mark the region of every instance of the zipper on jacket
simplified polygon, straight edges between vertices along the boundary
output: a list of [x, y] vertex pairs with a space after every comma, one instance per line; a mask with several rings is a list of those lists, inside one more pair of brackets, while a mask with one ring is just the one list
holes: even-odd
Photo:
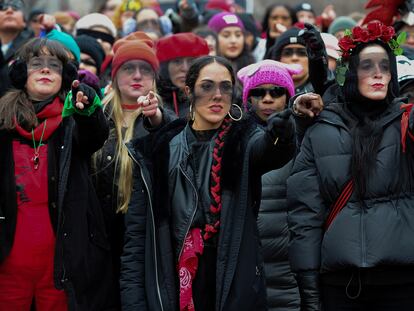
[[365, 237], [366, 239], [365, 228], [365, 219], [366, 209], [365, 202], [363, 202], [361, 206], [361, 251], [362, 267], [366, 267], [366, 244]]
[[[196, 200], [196, 205], [193, 212], [188, 226], [185, 233], [184, 238], [185, 239], [189, 231], [194, 218], [197, 210], [199, 197], [198, 199], [198, 193], [196, 188], [193, 183], [189, 177], [184, 171], [181, 166], [180, 164], [179, 167], [180, 170], [191, 185], [193, 187]], [[184, 244], [184, 240], [180, 250], [178, 258], [178, 262], [179, 261], [183, 250]]]
[[149, 202], [150, 205], [151, 217], [154, 238], [153, 239], [154, 256], [155, 262], [155, 272], [156, 276], [157, 292], [160, 305], [162, 311], [164, 310], [163, 304], [162, 302], [159, 283], [158, 268], [158, 261], [157, 257], [156, 240], [155, 223], [154, 219], [152, 202], [148, 185], [143, 175], [142, 168], [141, 166], [130, 151], [128, 147], [127, 149], [129, 154], [135, 163], [139, 166], [140, 170], [140, 174], [146, 189]]

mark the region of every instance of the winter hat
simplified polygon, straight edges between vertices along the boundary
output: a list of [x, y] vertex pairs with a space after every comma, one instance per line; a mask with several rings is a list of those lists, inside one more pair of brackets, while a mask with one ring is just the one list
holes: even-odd
[[[117, 32], [116, 28], [114, 24], [111, 20], [110, 18], [103, 14], [97, 13], [92, 13], [87, 15], [86, 15], [79, 19], [75, 25], [75, 28], [77, 32], [77, 35], [84, 34], [88, 34], [86, 33], [82, 33], [83, 30], [90, 30], [95, 27], [101, 27], [109, 31], [109, 32], [112, 37], [112, 43], [114, 42], [114, 38], [117, 36]], [[108, 41], [103, 38], [101, 38], [102, 40], [106, 41]]]
[[334, 58], [335, 60], [339, 58], [340, 57], [339, 52], [338, 39], [333, 35], [329, 33], [321, 33], [321, 36], [326, 48], [327, 54], [330, 57]]
[[255, 37], [260, 37], [261, 34], [260, 27], [256, 22], [252, 14], [246, 13], [240, 13], [236, 15], [238, 15], [242, 22], [245, 27], [245, 29], [249, 32]]
[[294, 10], [295, 14], [296, 14], [301, 11], [305, 11], [313, 13], [315, 16], [315, 12], [312, 7], [311, 4], [307, 3], [303, 2], [305, 3], [301, 3], [294, 7]]
[[292, 75], [300, 73], [303, 70], [301, 65], [297, 64], [286, 64], [272, 60], [264, 60], [257, 63], [246, 66], [238, 71], [237, 76], [243, 84], [243, 103], [246, 104], [250, 90], [262, 84], [274, 84], [286, 88], [290, 96], [291, 97], [295, 95], [294, 83], [292, 79]]
[[232, 13], [224, 12], [215, 15], [210, 19], [208, 23], [208, 27], [218, 33], [224, 28], [228, 27], [232, 27], [232, 26], [241, 28], [244, 31], [245, 28], [242, 21], [241, 20], [238, 16]]
[[341, 17], [337, 17], [330, 25], [328, 29], [328, 33], [334, 35], [338, 32], [347, 29], [351, 29], [358, 24], [351, 18], [346, 16], [339, 16]]
[[105, 57], [105, 53], [103, 49], [96, 39], [92, 37], [85, 35], [81, 35], [77, 37], [76, 36], [75, 40], [79, 47], [81, 52], [87, 54], [92, 57], [96, 64], [97, 69], [97, 73], [99, 76], [101, 66], [103, 61]]
[[54, 29], [47, 33], [46, 37], [47, 39], [57, 41], [67, 48], [74, 56], [77, 61], [80, 62], [80, 51], [79, 47], [75, 41], [73, 37], [66, 33]]
[[121, 65], [127, 61], [132, 60], [143, 60], [148, 62], [156, 72], [159, 68], [159, 64], [154, 48], [154, 43], [148, 35], [143, 32], [137, 32], [131, 33], [131, 34], [119, 40], [115, 43], [113, 48], [114, 52], [112, 63], [112, 70], [111, 75], [113, 79]]
[[300, 44], [304, 46], [306, 46], [306, 44], [304, 40], [301, 36], [299, 36], [300, 29], [295, 27], [292, 27], [280, 35], [276, 42], [271, 49], [271, 53], [270, 54], [272, 59], [279, 61], [280, 61], [282, 48], [283, 49], [286, 45], [293, 44]]
[[209, 50], [207, 42], [202, 38], [198, 36], [193, 33], [179, 33], [166, 37], [162, 38], [158, 41], [156, 45], [157, 55], [159, 62], [165, 62], [174, 59], [182, 57], [197, 57], [209, 54]]
[[206, 10], [204, 11], [213, 10], [218, 10], [227, 12], [231, 12], [232, 10], [232, 6], [229, 4], [222, 0], [209, 0], [206, 4], [204, 9]]

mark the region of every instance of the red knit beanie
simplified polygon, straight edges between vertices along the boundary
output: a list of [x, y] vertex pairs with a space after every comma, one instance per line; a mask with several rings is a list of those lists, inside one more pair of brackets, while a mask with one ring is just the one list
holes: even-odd
[[198, 36], [193, 33], [179, 33], [166, 37], [162, 38], [158, 41], [156, 45], [157, 55], [159, 62], [163, 62], [178, 58], [185, 57], [198, 57], [210, 54], [207, 42], [203, 38]]
[[131, 33], [131, 34], [119, 40], [115, 43], [113, 47], [114, 53], [112, 64], [112, 70], [111, 75], [113, 79], [122, 64], [130, 60], [143, 60], [149, 63], [156, 72], [159, 67], [159, 63], [155, 53], [154, 47], [154, 43], [150, 37], [143, 32], [138, 32]]

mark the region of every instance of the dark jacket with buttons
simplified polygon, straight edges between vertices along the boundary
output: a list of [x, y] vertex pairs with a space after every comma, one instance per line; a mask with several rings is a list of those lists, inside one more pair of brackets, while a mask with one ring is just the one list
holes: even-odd
[[[88, 170], [91, 154], [101, 147], [108, 134], [108, 126], [101, 109], [99, 108], [89, 117], [76, 116], [64, 118], [58, 129], [54, 132], [47, 142], [48, 148], [48, 164], [49, 212], [56, 238], [54, 265], [54, 281], [56, 289], [64, 289], [68, 296], [69, 311], [91, 311], [114, 310], [114, 294], [111, 285], [112, 275], [110, 271], [111, 262], [110, 247], [105, 229], [103, 215], [94, 189], [88, 174]], [[14, 139], [19, 139], [14, 132], [1, 130], [0, 137], [0, 213], [5, 219], [0, 219], [0, 263], [7, 257], [13, 244], [17, 215], [17, 204], [12, 143]]]
[[[121, 274], [121, 290], [123, 310], [178, 310], [178, 279], [176, 270], [177, 256], [197, 208], [197, 194], [194, 190], [190, 157], [185, 132], [186, 121], [177, 120], [145, 140], [134, 140], [128, 146], [137, 166], [139, 182], [134, 183], [134, 191], [131, 203], [131, 213], [126, 215], [127, 224]], [[263, 272], [263, 261], [260, 254], [256, 220], [260, 198], [260, 177], [263, 172], [285, 164], [294, 153], [294, 145], [281, 143], [274, 146], [274, 138], [270, 132], [266, 133], [259, 129], [254, 121], [247, 119], [233, 124], [225, 140], [223, 152], [221, 183], [223, 203], [220, 232], [218, 239], [216, 281], [216, 310], [258, 310], [267, 310], [265, 283]], [[174, 187], [174, 200], [184, 203], [172, 208], [169, 192]], [[138, 187], [145, 185], [146, 200], [142, 200], [142, 194]], [[144, 301], [137, 298], [146, 297]]]

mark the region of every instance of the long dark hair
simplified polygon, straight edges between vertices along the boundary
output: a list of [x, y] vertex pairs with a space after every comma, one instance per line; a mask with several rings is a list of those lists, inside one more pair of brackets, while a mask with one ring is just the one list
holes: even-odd
[[[12, 89], [0, 98], [0, 129], [5, 129], [10, 130], [15, 128], [15, 120], [26, 129], [30, 129], [38, 125], [36, 114], [32, 102], [29, 98], [26, 89]], [[62, 63], [64, 69], [69, 61], [69, 51], [58, 42], [42, 38], [34, 38], [21, 47], [17, 53], [16, 59], [24, 61], [28, 63], [31, 58], [43, 55], [49, 55], [57, 57]], [[63, 101], [68, 91], [68, 89], [64, 86], [63, 79], [61, 88], [57, 94], [50, 94], [59, 96]]]
[[[351, 127], [352, 147], [351, 174], [355, 184], [355, 188], [358, 199], [362, 202], [365, 196], [369, 182], [375, 167], [378, 150], [380, 144], [383, 136], [383, 128], [379, 121], [382, 114], [392, 103], [399, 93], [397, 74], [396, 60], [395, 56], [387, 44], [378, 41], [365, 44], [360, 44], [355, 50], [349, 61], [349, 69], [346, 75], [346, 79], [342, 91], [342, 96], [345, 100], [346, 106], [356, 118], [356, 120]], [[380, 45], [385, 49], [389, 57], [391, 78], [388, 87], [388, 91], [385, 99], [376, 101], [370, 100], [362, 96], [358, 88], [358, 79], [357, 70], [359, 63], [359, 55], [362, 49], [374, 45]]]

